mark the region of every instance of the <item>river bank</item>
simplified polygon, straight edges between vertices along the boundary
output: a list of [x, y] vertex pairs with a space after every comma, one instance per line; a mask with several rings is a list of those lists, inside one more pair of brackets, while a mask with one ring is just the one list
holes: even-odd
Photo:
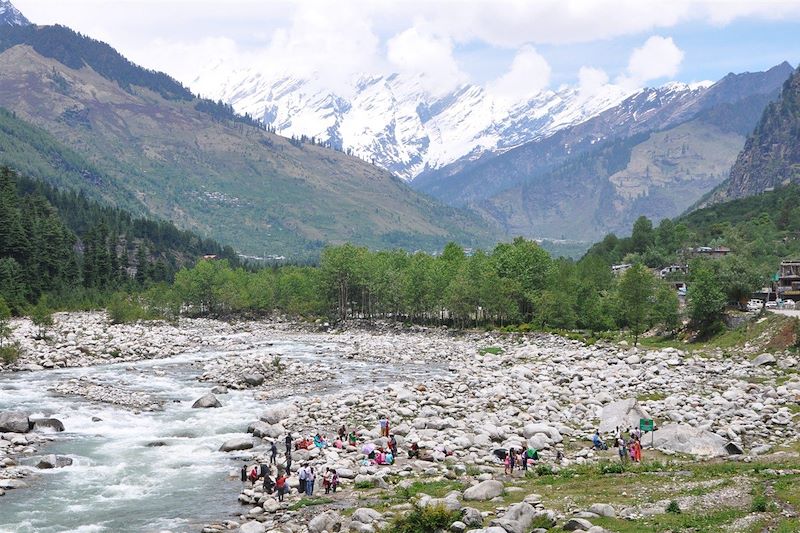
[[[749, 462], [797, 439], [795, 407], [800, 389], [797, 357], [788, 352], [758, 359], [755, 353], [690, 353], [675, 349], [651, 351], [616, 345], [586, 345], [548, 334], [508, 335], [451, 332], [445, 329], [407, 328], [394, 324], [323, 331], [282, 321], [228, 323], [212, 320], [182, 320], [177, 324], [109, 325], [101, 313], [58, 314], [50, 342], [36, 341], [32, 327], [18, 322], [15, 334], [29, 352], [2, 375], [8, 381], [33, 375], [53, 406], [66, 399], [88, 420], [96, 409], [133, 419], [214, 417], [214, 409], [190, 409], [194, 400], [216, 388], [223, 410], [234, 418], [202, 437], [212, 467], [228, 481], [215, 477], [233, 501], [216, 515], [230, 522], [206, 522], [208, 530], [234, 529], [306, 531], [312, 519], [327, 511], [331, 522], [364, 532], [404, 512], [423, 495], [397, 502], [386, 498], [419, 483], [453, 488], [450, 507], [469, 507], [463, 497], [471, 485], [492, 480], [504, 483], [504, 493], [477, 505], [483, 521], [500, 520], [509, 513], [508, 496], [530, 489], [525, 478], [505, 477], [493, 450], [534, 446], [550, 470], [584, 468], [613, 458], [610, 453], [591, 451], [589, 438], [596, 428], [635, 425], [642, 416], [656, 419], [656, 452], [645, 452], [651, 458], [719, 457]], [[241, 492], [227, 475], [239, 461], [263, 461], [270, 437], [280, 440], [287, 430], [295, 435], [334, 434], [342, 424], [359, 431], [359, 447], [296, 453], [293, 470], [306, 460], [321, 472], [330, 467], [342, 472], [343, 490], [330, 502], [307, 506], [297, 494], [289, 496], [284, 506], [259, 491]], [[403, 459], [390, 467], [363, 465], [360, 443], [381, 444], [376, 418], [388, 414], [401, 451], [415, 441], [422, 450], [422, 460]], [[566, 508], [545, 508], [533, 495], [514, 512], [533, 517], [549, 511], [556, 522], [573, 518]], [[0, 461], [36, 456], [40, 442], [0, 446]], [[248, 437], [253, 447], [228, 454], [217, 451], [225, 439], [242, 438], [257, 421], [261, 437]], [[638, 505], [618, 506], [614, 513], [635, 518], [643, 513]], [[354, 516], [374, 518], [363, 524], [342, 509], [371, 508]], [[16, 477], [21, 470], [0, 468], [0, 478]], [[59, 439], [55, 436], [26, 433], [24, 439]], [[154, 434], [140, 446], [165, 441]], [[8, 396], [0, 406], [7, 409], [14, 401]], [[164, 445], [149, 448], [163, 453], [170, 447]], [[297, 486], [296, 473], [289, 482]]]

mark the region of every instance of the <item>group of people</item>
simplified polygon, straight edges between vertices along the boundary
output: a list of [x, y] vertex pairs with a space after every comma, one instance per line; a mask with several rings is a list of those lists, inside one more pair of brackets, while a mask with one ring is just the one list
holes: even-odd
[[265, 464], [255, 465], [249, 468], [246, 462], [242, 467], [241, 472], [241, 479], [243, 483], [249, 480], [253, 487], [259, 479], [263, 479], [263, 490], [269, 494], [277, 493], [277, 497], [278, 501], [283, 501], [285, 495], [289, 489], [285, 472], [278, 466], [274, 481], [273, 479], [270, 465]]
[[[313, 495], [317, 473], [313, 466], [306, 463], [298, 470], [299, 486], [299, 490], [300, 494], [304, 494], [309, 497]], [[323, 487], [325, 494], [335, 493], [339, 484], [339, 477], [337, 471], [332, 468], [326, 468], [322, 477]]]
[[537, 448], [529, 447], [526, 449], [517, 449], [511, 448], [505, 455], [504, 460], [504, 472], [508, 475], [513, 474], [515, 468], [517, 468], [527, 472], [529, 465], [535, 465], [539, 459], [539, 454]]
[[[625, 462], [629, 460], [635, 462], [641, 462], [642, 458], [642, 443], [641, 445], [642, 430], [638, 428], [628, 428], [625, 436], [621, 427], [616, 426], [614, 436], [614, 445], [618, 450], [620, 461]], [[599, 430], [592, 436], [593, 448], [599, 450], [608, 450], [608, 446], [600, 435]]]

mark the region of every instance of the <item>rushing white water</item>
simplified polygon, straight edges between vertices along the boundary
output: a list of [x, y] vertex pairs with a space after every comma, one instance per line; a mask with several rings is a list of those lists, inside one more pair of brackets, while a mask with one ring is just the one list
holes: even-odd
[[[237, 498], [241, 482], [228, 476], [238, 465], [236, 455], [217, 451], [224, 440], [242, 433], [249, 422], [256, 419], [266, 402], [254, 400], [252, 391], [233, 391], [219, 397], [224, 406], [216, 409], [191, 409], [193, 401], [209, 391], [211, 384], [196, 381], [203, 360], [219, 356], [219, 352], [191, 352], [166, 359], [80, 368], [0, 375], [0, 410], [20, 409], [38, 416], [52, 416], [63, 421], [67, 431], [55, 435], [55, 441], [39, 450], [41, 454], [56, 453], [74, 458], [72, 467], [36, 472], [28, 481], [31, 488], [12, 490], [0, 499], [0, 532], [98, 532], [197, 531], [202, 524], [228, 517], [238, 510]], [[315, 346], [289, 342], [270, 343], [269, 353], [280, 353], [286, 360], [298, 359], [335, 369], [340, 378], [329, 386], [333, 390], [343, 387], [354, 390], [387, 382], [401, 375], [405, 378], [427, 374], [431, 368], [398, 369], [396, 373], [368, 363], [342, 360], [335, 345]], [[144, 391], [164, 401], [163, 411], [135, 413], [130, 410], [73, 397], [59, 396], [47, 391], [57, 381], [84, 376], [129, 390]], [[290, 391], [286, 395], [326, 392], [322, 390]]]

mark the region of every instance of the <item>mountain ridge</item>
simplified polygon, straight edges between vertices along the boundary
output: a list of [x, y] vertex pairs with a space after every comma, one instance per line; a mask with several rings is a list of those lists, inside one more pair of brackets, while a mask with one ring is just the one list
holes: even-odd
[[133, 195], [153, 215], [167, 218], [186, 228], [231, 244], [250, 255], [308, 255], [327, 243], [351, 241], [369, 246], [437, 249], [453, 239], [470, 246], [493, 243], [500, 234], [471, 215], [441, 204], [408, 188], [405, 184], [379, 168], [305, 140], [291, 140], [272, 134], [223, 104], [198, 99], [171, 77], [135, 66], [106, 44], [80, 35], [62, 26], [31, 26], [0, 29], [0, 66], [5, 74], [0, 81], [0, 104], [34, 126], [44, 129], [103, 173], [114, 185]]

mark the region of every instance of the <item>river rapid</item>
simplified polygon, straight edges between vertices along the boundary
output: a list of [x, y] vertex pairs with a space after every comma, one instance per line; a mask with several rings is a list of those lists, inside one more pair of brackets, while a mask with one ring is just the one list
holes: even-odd
[[[217, 451], [226, 439], [241, 435], [269, 402], [255, 400], [253, 390], [233, 390], [218, 397], [224, 406], [214, 409], [192, 409], [192, 402], [212, 389], [213, 383], [196, 381], [205, 362], [226, 354], [209, 348], [161, 359], [79, 368], [0, 374], [0, 410], [12, 409], [30, 412], [32, 417], [51, 416], [63, 421], [66, 432], [53, 434], [54, 441], [21, 463], [34, 465], [40, 455], [55, 453], [73, 458], [73, 465], [61, 469], [33, 471], [27, 479], [29, 488], [8, 491], [0, 500], [0, 532], [103, 532], [196, 531], [212, 520], [231, 518], [239, 507], [236, 500], [242, 484], [237, 477], [243, 458]], [[338, 376], [324, 387], [307, 390], [297, 386], [286, 391], [286, 397], [347, 389], [362, 390], [394, 380], [419, 378], [428, 373], [423, 367], [403, 369], [401, 376], [369, 362], [345, 360], [337, 343], [317, 344], [272, 339], [267, 346], [256, 347], [251, 350], [280, 355], [283, 360], [312, 363]], [[59, 381], [83, 377], [128, 390], [145, 392], [163, 402], [163, 410], [137, 412], [117, 406], [90, 402], [82, 398], [58, 395], [47, 390]]]

